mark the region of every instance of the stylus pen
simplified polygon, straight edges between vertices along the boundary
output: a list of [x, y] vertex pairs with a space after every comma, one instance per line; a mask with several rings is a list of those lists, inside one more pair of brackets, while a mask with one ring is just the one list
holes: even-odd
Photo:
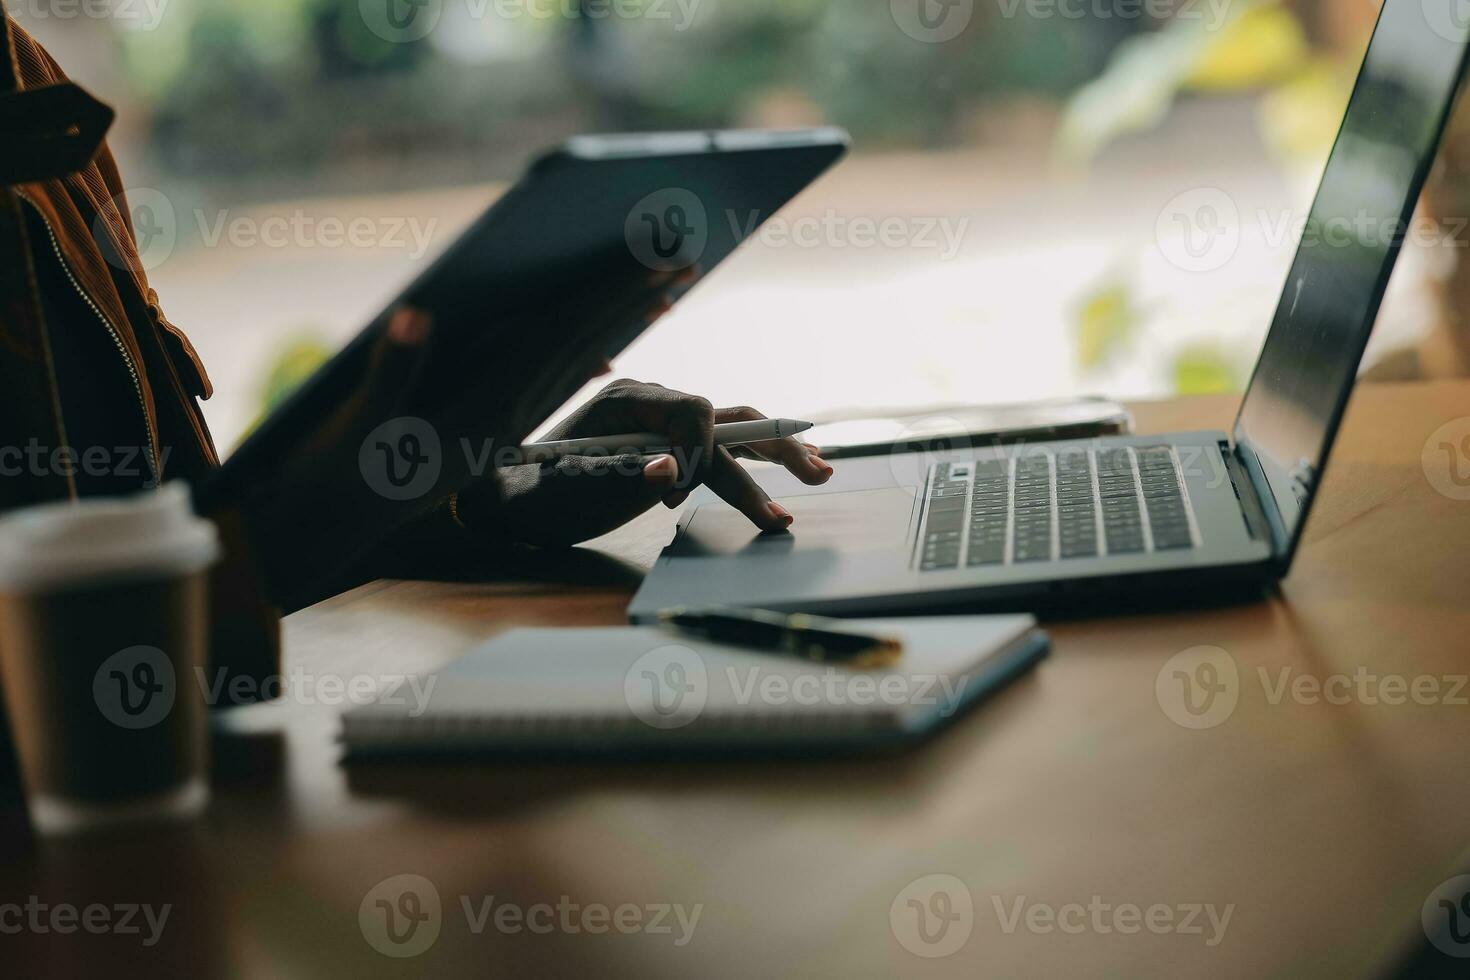
[[[653, 433], [629, 433], [623, 434], [534, 444], [523, 447], [524, 460], [528, 463], [547, 462], [567, 456], [588, 455], [607, 456], [654, 451], [668, 452], [671, 448], [669, 436]], [[717, 446], [735, 446], [790, 437], [813, 427], [814, 423], [788, 419], [762, 419], [718, 424], [714, 427], [714, 441]]]

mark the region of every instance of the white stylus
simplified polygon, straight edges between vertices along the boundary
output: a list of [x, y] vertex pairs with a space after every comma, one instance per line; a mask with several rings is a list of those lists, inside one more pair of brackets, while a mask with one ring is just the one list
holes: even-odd
[[[527, 463], [549, 462], [566, 456], [586, 455], [609, 456], [652, 451], [670, 451], [669, 436], [652, 433], [628, 433], [624, 434], [534, 444], [523, 447], [524, 459]], [[718, 424], [714, 427], [714, 441], [717, 446], [735, 446], [790, 437], [813, 427], [814, 423], [788, 419], [762, 419]]]

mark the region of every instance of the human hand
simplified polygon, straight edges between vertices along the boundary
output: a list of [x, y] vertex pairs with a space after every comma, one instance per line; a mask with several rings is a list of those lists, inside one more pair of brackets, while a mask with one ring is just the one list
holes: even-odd
[[[662, 501], [669, 508], [677, 507], [701, 483], [746, 515], [761, 531], [778, 532], [792, 526], [793, 516], [767, 496], [736, 458], [761, 459], [781, 464], [805, 484], [822, 485], [834, 472], [815, 446], [790, 438], [730, 448], [714, 446], [714, 424], [765, 418], [749, 407], [715, 409], [708, 400], [653, 384], [622, 380], [610, 384], [547, 436], [553, 441], [640, 431], [668, 433], [668, 452], [623, 454], [603, 457], [566, 457], [551, 465], [513, 467], [501, 472], [503, 486], [497, 495], [493, 520], [521, 541], [539, 544], [572, 544], [608, 532]], [[461, 512], [472, 527], [477, 504], [473, 491], [461, 495]]]

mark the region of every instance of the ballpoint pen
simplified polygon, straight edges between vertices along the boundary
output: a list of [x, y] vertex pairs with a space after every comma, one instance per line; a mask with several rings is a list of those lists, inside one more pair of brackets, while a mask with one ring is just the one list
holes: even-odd
[[865, 668], [891, 665], [902, 653], [902, 643], [899, 639], [847, 629], [841, 621], [801, 614], [786, 614], [760, 610], [730, 609], [699, 610], [676, 608], [660, 612], [659, 621], [669, 627], [719, 643], [772, 651], [811, 660]]

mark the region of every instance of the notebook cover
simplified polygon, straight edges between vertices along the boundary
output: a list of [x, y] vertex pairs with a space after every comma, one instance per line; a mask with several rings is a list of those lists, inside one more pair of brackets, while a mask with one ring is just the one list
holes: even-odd
[[352, 758], [480, 754], [549, 757], [727, 753], [754, 754], [868, 750], [911, 743], [934, 731], [1039, 660], [1049, 645], [1030, 615], [845, 621], [852, 627], [902, 636], [906, 651], [898, 666], [881, 670], [855, 670], [709, 643], [656, 627], [512, 630], [440, 672], [344, 714], [343, 739]]

